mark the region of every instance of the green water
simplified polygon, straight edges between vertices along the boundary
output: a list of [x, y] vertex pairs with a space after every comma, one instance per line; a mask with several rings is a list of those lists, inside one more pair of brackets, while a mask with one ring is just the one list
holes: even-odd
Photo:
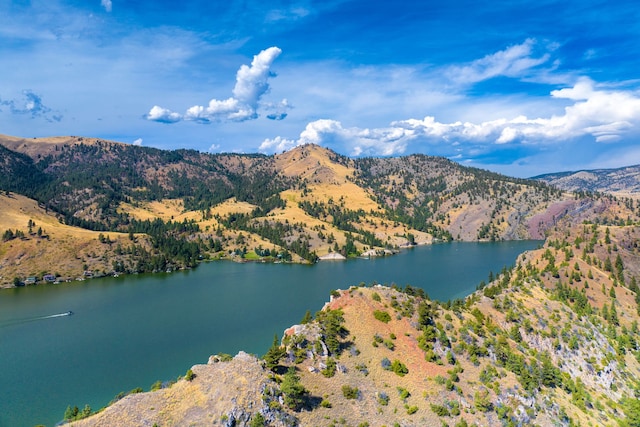
[[[140, 387], [147, 389], [158, 379], [167, 380], [181, 375], [194, 364], [205, 363], [211, 354], [246, 352], [263, 354], [271, 343], [275, 334], [281, 335], [284, 329], [300, 320], [308, 308], [315, 313], [328, 299], [330, 290], [373, 282], [423, 287], [433, 299], [444, 300], [467, 296], [490, 271], [497, 272], [504, 266], [513, 264], [519, 253], [537, 246], [540, 242], [455, 243], [418, 247], [388, 258], [339, 262], [322, 262], [314, 266], [220, 262], [204, 264], [192, 271], [169, 274], [129, 276], [55, 285], [0, 290], [0, 427], [31, 426], [40, 423], [50, 426], [61, 420], [67, 405], [90, 406], [97, 409], [107, 404], [118, 392]], [[45, 317], [70, 311], [75, 313], [70, 316]]]

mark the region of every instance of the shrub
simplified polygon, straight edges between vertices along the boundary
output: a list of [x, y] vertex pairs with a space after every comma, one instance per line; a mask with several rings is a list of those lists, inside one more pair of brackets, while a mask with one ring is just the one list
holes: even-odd
[[343, 396], [347, 399], [357, 399], [359, 395], [359, 389], [356, 387], [352, 387], [348, 385], [343, 385], [342, 388]]
[[379, 310], [375, 310], [374, 313], [374, 317], [378, 320], [382, 322], [387, 323], [391, 320], [391, 316], [387, 312]]
[[398, 375], [402, 377], [402, 376], [407, 375], [409, 371], [406, 365], [403, 364], [403, 363], [396, 359], [391, 365], [391, 370]]
[[184, 377], [184, 379], [188, 381], [192, 381], [196, 376], [191, 369], [190, 370], [189, 368]]
[[476, 409], [482, 412], [487, 412], [493, 410], [493, 405], [490, 400], [488, 391], [484, 390], [485, 391], [477, 391], [474, 396], [474, 402]]
[[379, 392], [377, 395], [377, 400], [379, 404], [383, 406], [387, 406], [389, 402], [389, 396], [384, 392]]
[[332, 406], [332, 405], [328, 400], [324, 399], [320, 402], [320, 406], [324, 408], [331, 408]]
[[407, 408], [407, 414], [411, 415], [417, 412], [419, 408], [416, 406], [411, 406]]
[[249, 427], [263, 427], [266, 425], [266, 421], [263, 415], [259, 413], [256, 413], [252, 418]]
[[447, 416], [451, 416], [449, 411], [445, 406], [441, 405], [431, 404], [430, 407], [433, 412], [437, 415], [441, 417]]
[[336, 372], [336, 362], [333, 358], [329, 357], [326, 364], [326, 368], [321, 371], [322, 373], [325, 377], [330, 378], [334, 376]]
[[401, 399], [405, 400], [406, 399], [411, 395], [409, 391], [406, 389], [402, 387], [398, 387], [397, 389], [399, 393]]
[[372, 295], [372, 298], [374, 301], [381, 302], [381, 298], [379, 294], [376, 292], [375, 291]]

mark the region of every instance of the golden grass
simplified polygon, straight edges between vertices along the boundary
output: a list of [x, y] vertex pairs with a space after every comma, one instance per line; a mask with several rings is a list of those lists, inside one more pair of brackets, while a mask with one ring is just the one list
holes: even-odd
[[[56, 217], [38, 206], [36, 201], [14, 193], [9, 197], [2, 193], [0, 197], [0, 234], [10, 229], [14, 232], [19, 229], [26, 235], [25, 239], [15, 239], [7, 241], [0, 241], [0, 264], [1, 268], [0, 287], [11, 286], [14, 277], [24, 278], [35, 275], [40, 276], [47, 273], [58, 274], [64, 278], [73, 278], [81, 276], [85, 265], [92, 271], [110, 271], [112, 266], [108, 260], [118, 242], [128, 243], [128, 235], [123, 233], [107, 232], [101, 234], [113, 241], [115, 245], [106, 245], [99, 242], [98, 238], [101, 233], [70, 226], [61, 224]], [[29, 219], [36, 223], [32, 230], [33, 234], [29, 234], [28, 225]], [[43, 229], [43, 237], [37, 236], [38, 227]], [[103, 258], [104, 253], [107, 257]]]

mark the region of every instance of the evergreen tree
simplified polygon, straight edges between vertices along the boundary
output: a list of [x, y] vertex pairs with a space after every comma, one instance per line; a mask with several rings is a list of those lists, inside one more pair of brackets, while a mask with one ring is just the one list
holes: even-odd
[[284, 395], [284, 403], [290, 408], [297, 411], [303, 406], [306, 397], [309, 393], [300, 382], [300, 378], [296, 374], [295, 367], [290, 367], [287, 372], [283, 377], [283, 380], [281, 385], [281, 389]]
[[301, 324], [306, 324], [310, 323], [313, 319], [313, 317], [311, 314], [310, 310], [307, 310], [304, 316], [301, 321]]
[[276, 334], [273, 341], [272, 345], [264, 356], [263, 359], [265, 360], [267, 368], [273, 371], [278, 365], [280, 360], [285, 354], [285, 349], [281, 347], [278, 338], [277, 334]]

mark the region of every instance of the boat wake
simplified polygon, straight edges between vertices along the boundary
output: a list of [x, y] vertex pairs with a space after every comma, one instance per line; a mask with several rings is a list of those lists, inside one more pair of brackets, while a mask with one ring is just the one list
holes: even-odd
[[26, 323], [28, 323], [43, 320], [70, 316], [75, 314], [71, 311], [61, 313], [44, 316], [33, 317], [27, 318], [19, 319], [4, 321], [0, 322], [0, 328], [5, 327]]

